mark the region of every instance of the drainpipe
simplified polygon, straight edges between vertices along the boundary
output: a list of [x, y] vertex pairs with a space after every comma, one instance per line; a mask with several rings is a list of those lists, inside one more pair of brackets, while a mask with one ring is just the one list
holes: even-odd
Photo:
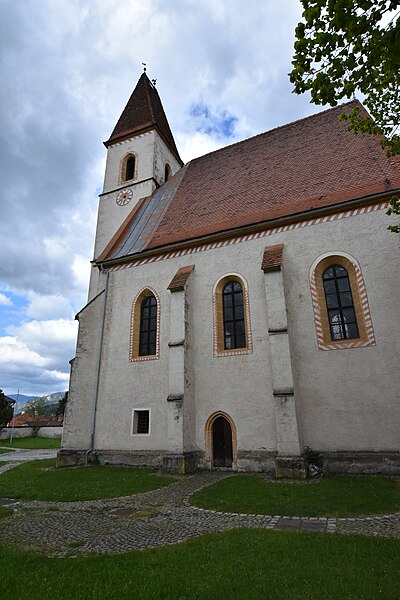
[[[88, 463], [88, 456], [93, 450], [94, 444], [95, 428], [97, 408], [97, 404], [98, 400], [100, 383], [101, 370], [102, 354], [104, 338], [105, 321], [106, 313], [110, 270], [107, 270], [106, 279], [104, 300], [101, 326], [100, 343], [96, 373], [96, 382], [94, 400], [92, 415], [90, 446], [85, 453], [85, 467]], [[105, 269], [100, 266], [101, 271]]]

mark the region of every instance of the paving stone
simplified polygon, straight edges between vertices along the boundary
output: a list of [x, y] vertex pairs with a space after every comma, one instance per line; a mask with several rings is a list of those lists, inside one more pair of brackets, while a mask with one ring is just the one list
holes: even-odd
[[352, 533], [375, 536], [394, 537], [400, 538], [400, 513], [374, 517], [346, 519], [297, 517], [227, 513], [212, 511], [191, 506], [189, 499], [194, 492], [231, 475], [223, 472], [204, 471], [191, 476], [183, 477], [169, 486], [137, 495], [110, 499], [74, 502], [51, 502], [2, 500], [3, 505], [13, 503], [14, 515], [3, 519], [0, 531], [0, 542], [12, 541], [21, 547], [34, 549], [51, 556], [77, 556], [89, 553], [105, 554], [140, 550], [174, 544], [209, 532], [224, 531], [235, 528], [292, 530], [296, 531]]
[[324, 521], [314, 521], [306, 520], [308, 521], [303, 521], [302, 531], [310, 531], [321, 532], [325, 531], [326, 527], [326, 522]]
[[276, 525], [277, 530], [278, 529], [283, 529], [298, 530], [300, 531], [302, 526], [303, 520], [298, 518], [299, 519], [294, 519], [287, 517], [282, 517], [278, 522]]
[[8, 506], [16, 504], [20, 503], [19, 502], [18, 500], [12, 499], [2, 498], [4, 499], [0, 499], [0, 506]]

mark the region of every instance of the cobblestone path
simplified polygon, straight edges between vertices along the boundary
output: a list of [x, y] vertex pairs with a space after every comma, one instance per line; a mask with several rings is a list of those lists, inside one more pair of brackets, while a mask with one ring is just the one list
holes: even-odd
[[1, 500], [0, 505], [10, 505], [16, 513], [11, 517], [2, 519], [0, 530], [0, 542], [15, 543], [24, 548], [36, 549], [45, 554], [55, 556], [79, 555], [90, 553], [118, 553], [173, 544], [209, 532], [240, 528], [274, 529], [298, 531], [337, 533], [349, 533], [400, 538], [400, 514], [363, 518], [346, 519], [289, 517], [277, 515], [252, 515], [216, 512], [190, 506], [188, 497], [196, 491], [229, 475], [219, 472], [203, 472], [182, 479], [168, 487], [132, 496], [113, 499], [78, 502], [50, 502]]

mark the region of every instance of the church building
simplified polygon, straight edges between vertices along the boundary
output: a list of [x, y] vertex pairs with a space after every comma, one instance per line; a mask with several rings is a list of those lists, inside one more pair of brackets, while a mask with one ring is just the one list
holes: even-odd
[[95, 458], [102, 463], [160, 467], [167, 472], [184, 473], [199, 469], [275, 472], [277, 476], [305, 477], [307, 448], [320, 453], [328, 472], [400, 473], [400, 326], [399, 311], [400, 283], [399, 237], [388, 231], [387, 201], [400, 189], [400, 157], [388, 158], [377, 137], [349, 132], [339, 115], [361, 105], [355, 100], [229, 146], [183, 164], [155, 86], [143, 72], [107, 143], [107, 159], [103, 191], [100, 195], [97, 228], [88, 302], [78, 314], [79, 331], [75, 358], [71, 362], [71, 381], [58, 466], [85, 464]]

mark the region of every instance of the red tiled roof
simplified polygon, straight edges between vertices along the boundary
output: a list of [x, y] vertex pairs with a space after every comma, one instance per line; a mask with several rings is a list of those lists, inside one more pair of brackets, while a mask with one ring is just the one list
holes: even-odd
[[284, 244], [276, 244], [274, 245], [266, 246], [264, 251], [261, 268], [264, 272], [278, 270], [281, 268]]
[[32, 427], [45, 426], [61, 426], [63, 423], [63, 416], [51, 416], [51, 417], [44, 415], [33, 415], [27, 412], [16, 416], [8, 423], [7, 427], [34, 426]]
[[141, 249], [150, 249], [206, 235], [291, 215], [385, 192], [400, 188], [400, 157], [389, 158], [380, 146], [378, 137], [349, 132], [345, 123], [338, 120], [340, 114], [357, 106], [364, 110], [357, 100], [292, 123], [208, 154], [190, 162], [157, 229]]
[[168, 289], [172, 292], [183, 290], [186, 283], [190, 275], [194, 268], [194, 265], [191, 265], [180, 268], [174, 276], [169, 285], [167, 289]]
[[140, 78], [121, 115], [109, 139], [105, 144], [107, 147], [112, 143], [138, 133], [146, 129], [152, 128], [156, 126], [166, 142], [178, 160], [182, 163], [158, 93], [155, 87], [150, 81], [144, 72]]

